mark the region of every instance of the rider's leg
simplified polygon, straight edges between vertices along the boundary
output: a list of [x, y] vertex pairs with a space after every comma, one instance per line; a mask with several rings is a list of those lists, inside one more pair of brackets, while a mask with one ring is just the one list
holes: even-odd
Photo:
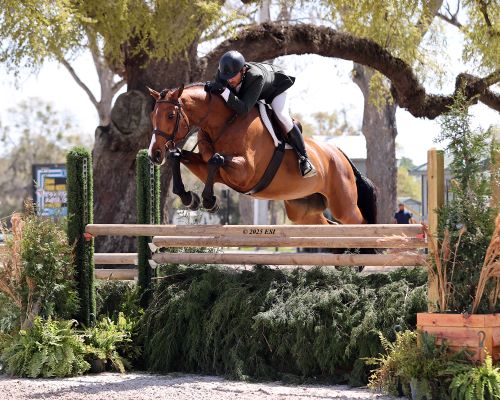
[[284, 126], [288, 134], [289, 141], [292, 146], [298, 155], [300, 172], [305, 177], [310, 177], [316, 175], [316, 171], [308, 158], [304, 141], [302, 134], [297, 126], [293, 122], [289, 112], [287, 93], [286, 91], [275, 97], [271, 103], [271, 105], [277, 117]]

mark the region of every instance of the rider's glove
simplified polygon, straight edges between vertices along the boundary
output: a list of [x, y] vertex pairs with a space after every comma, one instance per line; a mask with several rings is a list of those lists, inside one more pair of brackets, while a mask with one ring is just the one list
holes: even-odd
[[204, 87], [204, 90], [207, 92], [216, 94], [220, 94], [225, 90], [225, 86], [221, 83], [216, 81], [207, 81]]

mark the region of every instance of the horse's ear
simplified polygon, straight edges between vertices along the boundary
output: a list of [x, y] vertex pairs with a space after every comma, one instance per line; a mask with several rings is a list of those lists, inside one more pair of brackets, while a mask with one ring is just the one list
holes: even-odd
[[155, 98], [155, 100], [159, 100], [160, 98], [160, 93], [156, 91], [155, 90], [148, 87], [147, 88], [151, 96]]
[[183, 84], [179, 87], [177, 97], [180, 98], [184, 89], [184, 84]]

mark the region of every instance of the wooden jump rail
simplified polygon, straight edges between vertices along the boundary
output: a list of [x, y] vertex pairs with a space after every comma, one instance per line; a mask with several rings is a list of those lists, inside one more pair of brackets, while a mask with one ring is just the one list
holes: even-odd
[[[286, 265], [356, 266], [361, 265], [384, 266], [408, 266], [423, 265], [426, 256], [407, 250], [427, 247], [421, 225], [380, 224], [376, 225], [324, 225], [318, 226], [304, 225], [179, 225], [105, 224], [92, 224], [86, 226], [86, 233], [95, 236], [107, 235], [128, 236], [154, 236], [150, 247], [153, 253], [150, 263], [152, 267], [162, 263], [203, 264], [236, 264], [240, 265], [257, 264]], [[395, 248], [403, 251], [396, 254], [342, 254], [320, 253], [266, 253], [218, 252], [210, 253], [188, 252], [172, 253], [164, 252], [156, 253], [158, 249], [165, 247], [212, 247], [219, 248], [240, 246], [259, 247], [356, 248]], [[136, 259], [136, 254], [104, 254], [95, 254], [95, 264], [132, 264]]]

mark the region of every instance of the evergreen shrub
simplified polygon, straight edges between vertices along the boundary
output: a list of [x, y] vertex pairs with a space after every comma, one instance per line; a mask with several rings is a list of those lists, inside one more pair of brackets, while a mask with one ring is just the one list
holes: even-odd
[[195, 373], [220, 374], [239, 379], [291, 379], [296, 380], [321, 379], [359, 384], [367, 383], [369, 370], [361, 359], [377, 355], [383, 350], [378, 337], [379, 332], [390, 338], [395, 338], [394, 327], [408, 328], [415, 327], [416, 313], [426, 309], [426, 272], [421, 270], [401, 270], [393, 273], [362, 276], [349, 269], [338, 271], [320, 268], [310, 270], [296, 269], [292, 271], [275, 270], [265, 267], [257, 267], [252, 271], [237, 272], [214, 267], [188, 268], [169, 266], [157, 288], [150, 307], [146, 310], [143, 323], [144, 356], [147, 367], [152, 371], [165, 372], [179, 371]]
[[107, 317], [116, 320], [120, 312], [124, 313], [128, 318], [140, 315], [141, 311], [138, 302], [137, 286], [135, 282], [125, 281], [116, 281], [100, 280], [96, 282], [96, 308], [98, 318]]
[[0, 272], [0, 331], [7, 333], [30, 327], [35, 317], [39, 315], [43, 317], [56, 317], [67, 319], [73, 315], [78, 306], [78, 299], [74, 277], [72, 248], [67, 242], [65, 230], [61, 224], [52, 220], [35, 215], [31, 204], [27, 203], [25, 215], [15, 214], [12, 218], [12, 233], [7, 240], [8, 255]]
[[[451, 158], [450, 170], [453, 177], [451, 187], [452, 196], [449, 202], [438, 210], [438, 238], [441, 243], [447, 242], [449, 250], [443, 255], [454, 262], [447, 262], [447, 271], [448, 282], [446, 287], [454, 289], [448, 297], [447, 309], [441, 311], [466, 312], [470, 313], [485, 255], [493, 233], [495, 216], [499, 206], [491, 201], [491, 183], [500, 180], [500, 171], [498, 167], [491, 168], [491, 155], [499, 149], [493, 138], [493, 130], [473, 129], [471, 121], [471, 115], [468, 110], [469, 105], [463, 94], [459, 94], [457, 99], [448, 112], [441, 117], [441, 132], [439, 140], [448, 142], [446, 151]], [[489, 310], [486, 295], [476, 313], [487, 313], [495, 310], [495, 303]], [[485, 290], [489, 294], [492, 285]]]

